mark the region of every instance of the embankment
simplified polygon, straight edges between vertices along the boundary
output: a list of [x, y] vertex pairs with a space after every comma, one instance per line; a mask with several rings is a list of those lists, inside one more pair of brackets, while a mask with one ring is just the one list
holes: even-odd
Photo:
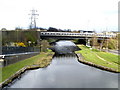
[[[22, 75], [25, 71], [34, 69], [43, 68], [47, 67], [49, 64], [50, 66], [50, 64], [52, 60], [52, 58], [54, 54], [53, 52], [49, 52], [45, 53], [41, 53], [41, 54], [30, 58], [16, 63], [11, 65], [9, 65], [5, 67], [2, 68], [2, 82], [0, 84], [0, 88], [2, 88], [6, 86], [10, 83], [15, 79], [21, 76], [21, 73]], [[10, 75], [9, 73], [10, 71]]]
[[99, 65], [96, 64], [85, 60], [83, 56], [81, 54], [77, 53], [78, 61], [84, 64], [98, 68], [102, 70], [108, 71], [111, 72], [118, 73], [120, 72], [116, 70], [111, 68]]

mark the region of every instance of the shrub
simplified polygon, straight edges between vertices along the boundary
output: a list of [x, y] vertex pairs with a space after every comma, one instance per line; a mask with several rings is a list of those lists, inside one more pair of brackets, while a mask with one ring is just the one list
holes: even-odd
[[19, 42], [15, 44], [17, 44], [17, 46], [26, 47], [26, 46], [23, 42]]

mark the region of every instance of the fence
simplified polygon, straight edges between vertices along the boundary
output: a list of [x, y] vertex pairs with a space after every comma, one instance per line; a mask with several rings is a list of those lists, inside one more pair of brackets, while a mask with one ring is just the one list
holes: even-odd
[[8, 47], [4, 46], [6, 47], [2, 47], [2, 57], [4, 54], [4, 59], [3, 56], [0, 60], [0, 67], [3, 67], [17, 62], [31, 57], [36, 55], [40, 53], [40, 48], [38, 47]]
[[15, 54], [19, 53], [32, 52], [40, 52], [40, 48], [38, 47], [9, 47], [6, 46], [2, 47], [2, 54]]

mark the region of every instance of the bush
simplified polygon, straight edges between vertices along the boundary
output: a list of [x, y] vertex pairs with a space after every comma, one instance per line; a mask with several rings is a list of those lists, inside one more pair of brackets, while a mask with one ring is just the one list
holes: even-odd
[[17, 46], [26, 47], [26, 46], [23, 42], [19, 42], [15, 44], [17, 44]]
[[117, 49], [117, 40], [115, 39], [110, 39], [108, 43], [108, 49]]

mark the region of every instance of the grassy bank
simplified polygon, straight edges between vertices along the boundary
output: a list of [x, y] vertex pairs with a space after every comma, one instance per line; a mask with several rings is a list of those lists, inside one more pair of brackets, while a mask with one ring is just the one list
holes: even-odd
[[100, 65], [106, 67], [111, 68], [115, 70], [120, 72], [119, 68], [118, 67], [120, 66], [120, 62], [118, 58], [119, 56], [120, 58], [120, 56], [105, 52], [99, 51], [95, 49], [91, 49], [87, 47], [82, 45], [78, 45], [82, 50], [75, 52], [78, 53], [82, 54], [82, 55], [84, 58], [84, 60], [91, 62], [97, 65]]
[[2, 82], [11, 76], [15, 73], [22, 68], [26, 66], [33, 65], [40, 65], [40, 67], [43, 67], [49, 65], [52, 59], [53, 52], [50, 51], [45, 53], [43, 52], [42, 52], [38, 55], [32, 57], [21, 61], [14, 64], [12, 64], [2, 68], [2, 72], [1, 77], [2, 75], [2, 81], [1, 79], [0, 84]]

